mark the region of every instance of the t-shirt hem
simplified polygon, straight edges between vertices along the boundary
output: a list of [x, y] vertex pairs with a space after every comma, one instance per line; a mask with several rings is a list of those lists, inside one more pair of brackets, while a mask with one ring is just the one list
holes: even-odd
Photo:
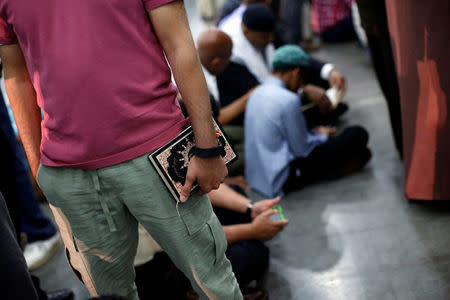
[[187, 127], [189, 123], [189, 119], [184, 119], [177, 123], [158, 136], [146, 142], [134, 147], [107, 157], [80, 163], [57, 163], [42, 155], [41, 158], [41, 164], [50, 167], [68, 167], [82, 169], [97, 169], [122, 163], [136, 158], [145, 154], [153, 151], [164, 145], [177, 136], [183, 129]]
[[144, 0], [144, 4], [146, 9], [149, 10], [151, 10], [159, 7], [169, 3], [172, 2], [177, 1], [175, 0]]
[[11, 38], [13, 39], [0, 39], [0, 45], [11, 45], [19, 43], [17, 42], [19, 41], [15, 38]]

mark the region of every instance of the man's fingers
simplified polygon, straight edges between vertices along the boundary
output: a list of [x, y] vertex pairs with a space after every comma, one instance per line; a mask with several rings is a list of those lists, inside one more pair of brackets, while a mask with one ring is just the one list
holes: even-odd
[[208, 193], [213, 190], [215, 190], [219, 188], [223, 181], [223, 179], [215, 181], [212, 182], [210, 180], [209, 182], [203, 185], [202, 190], [203, 191], [206, 193]]
[[346, 82], [345, 78], [341, 78], [341, 80], [339, 82], [339, 89], [343, 90], [344, 92], [346, 88]]
[[180, 199], [181, 202], [186, 202], [190, 195], [190, 194], [192, 187], [193, 181], [191, 177], [187, 176], [186, 179], [186, 180], [181, 192]]
[[268, 217], [269, 217], [278, 213], [278, 210], [274, 209], [269, 209], [265, 211], [261, 214]]
[[279, 196], [277, 197], [272, 199], [271, 202], [272, 200], [272, 205], [279, 203], [281, 201], [281, 197]]
[[290, 222], [287, 220], [277, 220], [279, 221], [273, 221], [276, 223], [274, 224], [280, 227], [283, 228]]

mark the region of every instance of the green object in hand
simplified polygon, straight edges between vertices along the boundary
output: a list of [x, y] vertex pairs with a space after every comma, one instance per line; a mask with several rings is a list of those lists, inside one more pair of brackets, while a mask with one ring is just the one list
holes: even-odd
[[279, 205], [274, 205], [272, 208], [272, 209], [277, 210], [277, 214], [271, 216], [272, 219], [276, 221], [279, 220], [285, 220], [285, 218], [282, 207]]

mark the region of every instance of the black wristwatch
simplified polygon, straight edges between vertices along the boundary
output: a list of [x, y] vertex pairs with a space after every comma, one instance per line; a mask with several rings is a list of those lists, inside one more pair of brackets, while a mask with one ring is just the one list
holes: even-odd
[[203, 158], [209, 158], [219, 156], [219, 155], [223, 157], [224, 156], [226, 155], [226, 152], [223, 146], [216, 146], [218, 147], [208, 148], [202, 148], [194, 147], [194, 151], [193, 154], [198, 157]]
[[253, 203], [251, 202], [249, 203], [248, 203], [246, 212], [245, 214], [250, 217], [251, 217], [252, 207], [253, 209]]

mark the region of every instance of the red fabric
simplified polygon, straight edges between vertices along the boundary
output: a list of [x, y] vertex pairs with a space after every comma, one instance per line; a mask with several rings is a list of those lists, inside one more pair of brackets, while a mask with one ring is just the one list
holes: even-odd
[[449, 120], [450, 98], [450, 57], [447, 52], [450, 47], [450, 40], [448, 34], [450, 23], [448, 16], [450, 5], [448, 1], [431, 0], [427, 1], [400, 0], [396, 1], [386, 1], [389, 29], [393, 42], [393, 52], [395, 60], [401, 100], [404, 144], [405, 194], [409, 199], [422, 200], [450, 200], [450, 124]]
[[321, 33], [326, 30], [335, 26], [335, 25], [351, 16], [351, 6], [352, 0], [312, 0], [312, 15], [311, 19], [313, 30], [317, 33]]
[[[43, 110], [41, 153], [41, 163], [50, 166], [67, 166], [92, 169], [113, 165], [145, 154], [163, 145], [178, 134], [187, 123], [176, 99], [177, 91], [171, 80], [171, 71], [166, 61], [164, 53], [141, 0], [41, 0], [37, 1], [21, 0], [0, 0], [0, 43], [10, 44], [18, 41], [23, 51], [34, 87], [36, 91], [38, 104]], [[145, 4], [147, 9], [158, 7], [174, 0], [146, 0]]]

